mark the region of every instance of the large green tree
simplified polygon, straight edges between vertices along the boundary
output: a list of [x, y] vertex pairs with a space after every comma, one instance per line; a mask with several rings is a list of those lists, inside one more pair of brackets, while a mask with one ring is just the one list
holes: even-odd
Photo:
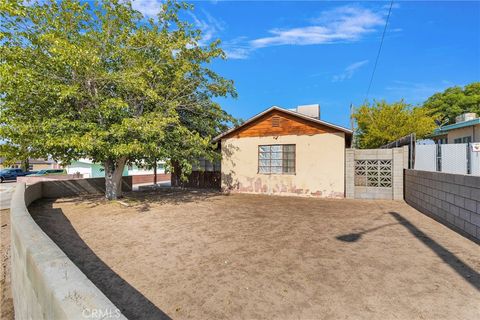
[[417, 107], [413, 107], [402, 100], [401, 101], [389, 104], [385, 101], [375, 101], [371, 104], [367, 103], [358, 108], [352, 116], [356, 122], [357, 126], [355, 134], [356, 143], [359, 148], [376, 148], [412, 133], [416, 134], [417, 138], [422, 138], [431, 133], [435, 126], [434, 120], [432, 116], [428, 115], [425, 109]]
[[[11, 166], [20, 161], [22, 170], [27, 171], [29, 170], [29, 159], [35, 156], [36, 152], [30, 149], [30, 144], [19, 144], [15, 145], [10, 143], [2, 143], [0, 146], [0, 154], [3, 159], [3, 166]], [[0, 127], [0, 131], [6, 129]]]
[[183, 9], [190, 10], [190, 5], [173, 1], [165, 1], [156, 19], [147, 19], [133, 9], [129, 1], [111, 0], [88, 2], [75, 0], [30, 2], [7, 0], [0, 3], [0, 100], [0, 137], [10, 145], [19, 147], [28, 142], [29, 148], [45, 156], [49, 155], [65, 163], [85, 156], [104, 164], [106, 176], [106, 197], [111, 200], [121, 196], [121, 175], [126, 164], [144, 159], [162, 159], [178, 163], [184, 172], [190, 171], [192, 161], [200, 157], [214, 158], [214, 146], [210, 143], [211, 137], [224, 129], [226, 124], [234, 120], [212, 99], [236, 94], [232, 82], [221, 77], [208, 67], [212, 59], [225, 57], [218, 40], [204, 46], [200, 30], [179, 18]]
[[455, 117], [464, 113], [473, 112], [480, 115], [480, 82], [474, 82], [462, 88], [458, 86], [451, 87], [440, 93], [436, 93], [424, 102], [423, 107], [427, 109], [430, 114], [440, 121], [445, 121], [450, 124], [455, 123]]

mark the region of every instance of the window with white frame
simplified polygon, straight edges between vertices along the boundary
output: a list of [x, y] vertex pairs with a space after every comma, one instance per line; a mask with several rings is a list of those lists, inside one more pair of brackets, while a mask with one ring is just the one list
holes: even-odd
[[295, 156], [296, 146], [293, 144], [280, 144], [278, 145], [260, 145], [258, 148], [258, 173], [265, 174], [295, 174]]

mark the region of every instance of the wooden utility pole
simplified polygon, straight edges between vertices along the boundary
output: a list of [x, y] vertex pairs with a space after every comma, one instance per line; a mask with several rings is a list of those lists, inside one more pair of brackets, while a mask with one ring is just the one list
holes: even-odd
[[356, 147], [355, 127], [355, 123], [353, 115], [354, 113], [354, 107], [352, 102], [350, 105], [350, 123], [351, 129], [353, 133], [352, 136], [352, 140], [351, 147], [354, 148]]

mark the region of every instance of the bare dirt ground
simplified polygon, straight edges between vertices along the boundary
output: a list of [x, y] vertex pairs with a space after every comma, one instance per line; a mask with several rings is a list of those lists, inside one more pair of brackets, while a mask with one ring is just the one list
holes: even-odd
[[122, 203], [106, 202], [99, 198], [44, 200], [32, 204], [30, 211], [39, 224], [101, 290], [131, 319], [266, 319], [480, 319], [480, 250], [479, 245], [459, 235], [401, 202], [385, 201], [329, 200], [251, 195], [221, 195], [205, 192], [171, 192], [131, 193]]
[[11, 290], [10, 265], [10, 227], [9, 210], [0, 210], [0, 226], [1, 224], [0, 239], [1, 267], [0, 274], [0, 320], [13, 320], [14, 316], [13, 303]]

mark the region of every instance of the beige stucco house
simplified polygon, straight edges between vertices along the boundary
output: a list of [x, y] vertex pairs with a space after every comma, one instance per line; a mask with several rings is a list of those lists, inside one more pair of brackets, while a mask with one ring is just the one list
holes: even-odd
[[214, 139], [220, 143], [222, 156], [221, 167], [221, 183], [222, 189], [232, 192], [257, 193], [283, 195], [295, 195], [339, 198], [343, 198], [345, 194], [345, 148], [350, 146], [352, 135], [352, 131], [319, 119], [319, 105], [314, 106], [300, 107], [295, 111], [285, 109], [275, 106], [251, 118], [239, 126], [223, 133]]
[[[51, 169], [60, 168], [59, 164], [53, 160], [49, 159], [30, 159], [28, 160], [29, 164], [29, 171], [37, 171], [45, 169]], [[9, 168], [19, 168], [23, 165], [20, 161], [16, 161], [13, 165], [5, 165], [4, 163], [5, 159], [2, 157], [0, 157], [0, 169]]]

